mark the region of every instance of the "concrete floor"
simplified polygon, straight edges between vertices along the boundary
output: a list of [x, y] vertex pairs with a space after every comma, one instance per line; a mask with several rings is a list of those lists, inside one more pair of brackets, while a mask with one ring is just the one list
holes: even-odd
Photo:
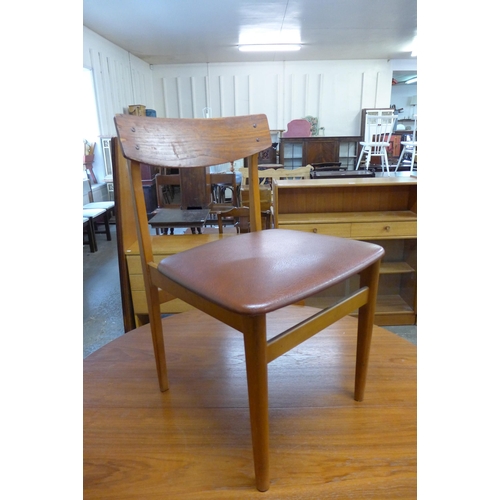
[[105, 235], [100, 234], [96, 235], [98, 248], [97, 252], [91, 253], [88, 246], [83, 245], [83, 352], [84, 358], [96, 350], [124, 333], [117, 253], [116, 227], [111, 225], [112, 242], [106, 241]]
[[[98, 247], [98, 252], [91, 253], [88, 246], [83, 246], [83, 354], [84, 358], [107, 343], [124, 334], [117, 255], [116, 226], [111, 226], [112, 241], [106, 241], [105, 235], [100, 234], [96, 235]], [[387, 330], [391, 331], [417, 345], [417, 328], [414, 324], [410, 326], [384, 326]]]

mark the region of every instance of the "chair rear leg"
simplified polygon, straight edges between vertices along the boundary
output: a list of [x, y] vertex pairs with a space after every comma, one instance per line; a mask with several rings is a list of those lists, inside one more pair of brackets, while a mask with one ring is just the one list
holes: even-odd
[[161, 318], [159, 297], [158, 288], [151, 284], [146, 290], [148, 305], [148, 309], [151, 332], [158, 380], [161, 392], [167, 391], [169, 387], [168, 382], [168, 377], [165, 352], [164, 343], [162, 322]]
[[359, 308], [356, 363], [354, 399], [357, 401], [362, 401], [364, 397], [371, 341], [375, 312], [379, 278], [380, 261], [379, 260], [360, 274], [360, 287], [368, 286], [369, 290], [369, 295], [368, 302], [363, 306]]
[[356, 170], [358, 170], [361, 163], [362, 159], [364, 155], [364, 148], [361, 152], [359, 157], [358, 160], [356, 167]]
[[406, 146], [403, 146], [403, 148], [402, 152], [401, 152], [396, 166], [395, 171], [397, 171], [404, 157], [406, 150]]
[[104, 220], [105, 230], [107, 241], [111, 241], [110, 222], [110, 211], [108, 210], [106, 210], [104, 216]]
[[267, 348], [266, 331], [266, 323], [265, 316], [249, 320], [253, 324], [244, 332], [244, 337], [250, 417], [256, 486], [257, 490], [263, 492], [268, 490], [270, 485], [269, 464], [269, 433], [268, 408]]

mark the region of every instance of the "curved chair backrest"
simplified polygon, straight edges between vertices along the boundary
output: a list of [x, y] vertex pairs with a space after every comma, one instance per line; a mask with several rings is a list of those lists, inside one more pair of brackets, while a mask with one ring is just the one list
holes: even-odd
[[309, 179], [311, 176], [311, 170], [314, 168], [310, 165], [309, 165], [291, 169], [283, 169], [282, 174], [282, 178], [289, 179]]
[[205, 119], [169, 119], [129, 115], [116, 115], [115, 122], [124, 157], [130, 160], [159, 167], [181, 168], [192, 167], [206, 167], [231, 162], [257, 154], [272, 144], [266, 115], [252, 115], [236, 117]]
[[157, 118], [123, 114], [115, 116], [115, 123], [119, 140], [124, 157], [131, 161], [131, 171], [136, 207], [136, 216], [142, 231], [147, 235], [147, 221], [142, 214], [143, 203], [142, 184], [140, 180], [140, 163], [158, 167], [183, 168], [206, 167], [233, 162], [240, 159], [249, 157], [249, 176], [251, 192], [250, 205], [252, 231], [261, 230], [260, 203], [258, 181], [258, 153], [272, 144], [267, 118], [264, 114], [222, 118], [195, 119]]
[[296, 137], [311, 137], [311, 124], [308, 120], [302, 119], [291, 120], [287, 125], [287, 131], [283, 133], [283, 137], [287, 138]]

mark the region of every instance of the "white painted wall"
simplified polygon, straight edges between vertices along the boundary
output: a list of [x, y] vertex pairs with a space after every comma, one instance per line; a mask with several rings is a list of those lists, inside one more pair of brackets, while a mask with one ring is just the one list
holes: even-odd
[[391, 103], [392, 63], [385, 60], [318, 61], [224, 64], [155, 65], [151, 67], [143, 61], [84, 27], [83, 32], [83, 66], [93, 70], [101, 133], [105, 136], [115, 134], [113, 118], [116, 113], [126, 112], [130, 104], [143, 104], [148, 108], [155, 109], [159, 117], [203, 117], [203, 108], [211, 107], [211, 116], [229, 116], [253, 113], [266, 113], [272, 129], [285, 129], [290, 120], [308, 115], [319, 117], [319, 127], [325, 127], [325, 135], [358, 135], [360, 130], [361, 109], [365, 107], [388, 107]]
[[202, 118], [204, 108], [210, 108], [212, 117], [241, 115], [252, 113], [262, 113], [267, 114], [271, 130], [285, 129], [289, 121], [309, 115], [319, 118], [319, 127], [325, 127], [325, 135], [359, 135], [360, 129], [361, 109], [366, 107], [386, 107], [390, 106], [392, 73], [391, 63], [384, 60], [357, 60], [353, 61], [323, 61], [220, 64], [158, 65], [152, 66], [154, 100], [157, 115], [161, 117]]
[[154, 109], [154, 102], [152, 88], [152, 73], [149, 64], [134, 56], [83, 26], [83, 67], [93, 70], [100, 130], [102, 136], [115, 136], [116, 132], [113, 120], [115, 114], [128, 112], [128, 105], [139, 104]]

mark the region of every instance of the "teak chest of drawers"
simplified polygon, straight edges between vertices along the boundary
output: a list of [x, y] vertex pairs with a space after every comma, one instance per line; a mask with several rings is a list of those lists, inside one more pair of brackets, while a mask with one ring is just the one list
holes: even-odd
[[[392, 325], [415, 324], [416, 320], [417, 210], [417, 177], [382, 177], [355, 179], [293, 180], [273, 182], [274, 227], [292, 229], [376, 242], [385, 248], [386, 254], [382, 264], [376, 320], [377, 325]], [[336, 296], [342, 297], [349, 290], [334, 288], [310, 300], [307, 305], [320, 305]]]

